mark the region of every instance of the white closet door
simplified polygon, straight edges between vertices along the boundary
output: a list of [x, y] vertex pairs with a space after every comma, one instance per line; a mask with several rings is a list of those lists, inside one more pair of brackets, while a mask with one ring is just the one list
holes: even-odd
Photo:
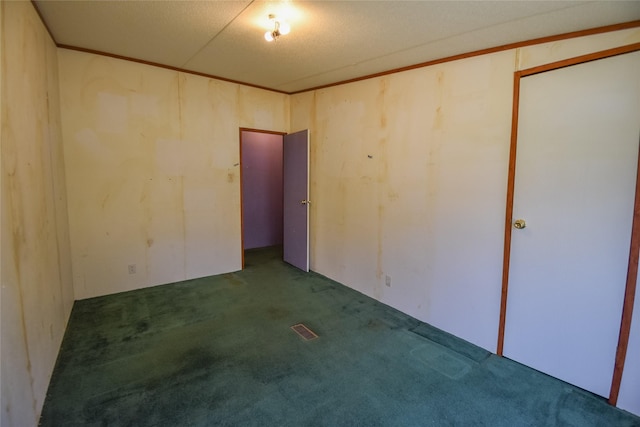
[[630, 242], [640, 130], [640, 53], [636, 52], [525, 77], [521, 81], [513, 218], [525, 220], [526, 228], [513, 229], [504, 346], [504, 356], [603, 396], [609, 396], [622, 309]]

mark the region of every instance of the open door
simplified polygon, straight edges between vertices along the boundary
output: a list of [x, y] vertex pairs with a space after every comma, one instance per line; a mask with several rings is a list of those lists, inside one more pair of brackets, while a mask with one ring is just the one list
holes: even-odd
[[284, 204], [283, 211], [284, 233], [283, 243], [284, 261], [304, 271], [309, 271], [309, 201], [308, 197], [309, 191], [309, 141], [308, 130], [305, 130], [284, 136], [283, 149], [283, 198]]

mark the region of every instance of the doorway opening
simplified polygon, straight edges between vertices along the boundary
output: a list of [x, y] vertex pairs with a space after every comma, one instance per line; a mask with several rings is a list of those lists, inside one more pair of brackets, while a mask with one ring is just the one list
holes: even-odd
[[285, 133], [241, 128], [240, 133], [241, 198], [242, 250], [242, 266], [245, 267], [245, 252], [259, 248], [272, 247], [278, 247], [282, 250], [283, 238], [283, 140]]
[[240, 153], [241, 211], [242, 267], [245, 267], [245, 251], [264, 247], [281, 247], [282, 259], [293, 266], [307, 272], [309, 271], [309, 205], [309, 131], [304, 130], [288, 134], [277, 132], [240, 128]]

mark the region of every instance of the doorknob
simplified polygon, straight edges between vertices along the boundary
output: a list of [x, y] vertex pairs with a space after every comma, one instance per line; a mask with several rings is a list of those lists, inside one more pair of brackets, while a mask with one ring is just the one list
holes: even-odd
[[307, 204], [307, 200], [301, 200], [300, 203], [301, 205], [305, 205]]
[[514, 227], [517, 229], [523, 229], [526, 227], [526, 223], [525, 220], [521, 219], [519, 219], [514, 222]]

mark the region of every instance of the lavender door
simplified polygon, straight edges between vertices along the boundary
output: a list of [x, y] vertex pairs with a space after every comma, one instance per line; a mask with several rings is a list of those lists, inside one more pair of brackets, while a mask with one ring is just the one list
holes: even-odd
[[284, 136], [283, 149], [283, 196], [284, 204], [283, 208], [284, 238], [283, 248], [285, 261], [305, 271], [309, 271], [309, 217], [308, 184], [309, 162], [309, 148], [308, 129]]

